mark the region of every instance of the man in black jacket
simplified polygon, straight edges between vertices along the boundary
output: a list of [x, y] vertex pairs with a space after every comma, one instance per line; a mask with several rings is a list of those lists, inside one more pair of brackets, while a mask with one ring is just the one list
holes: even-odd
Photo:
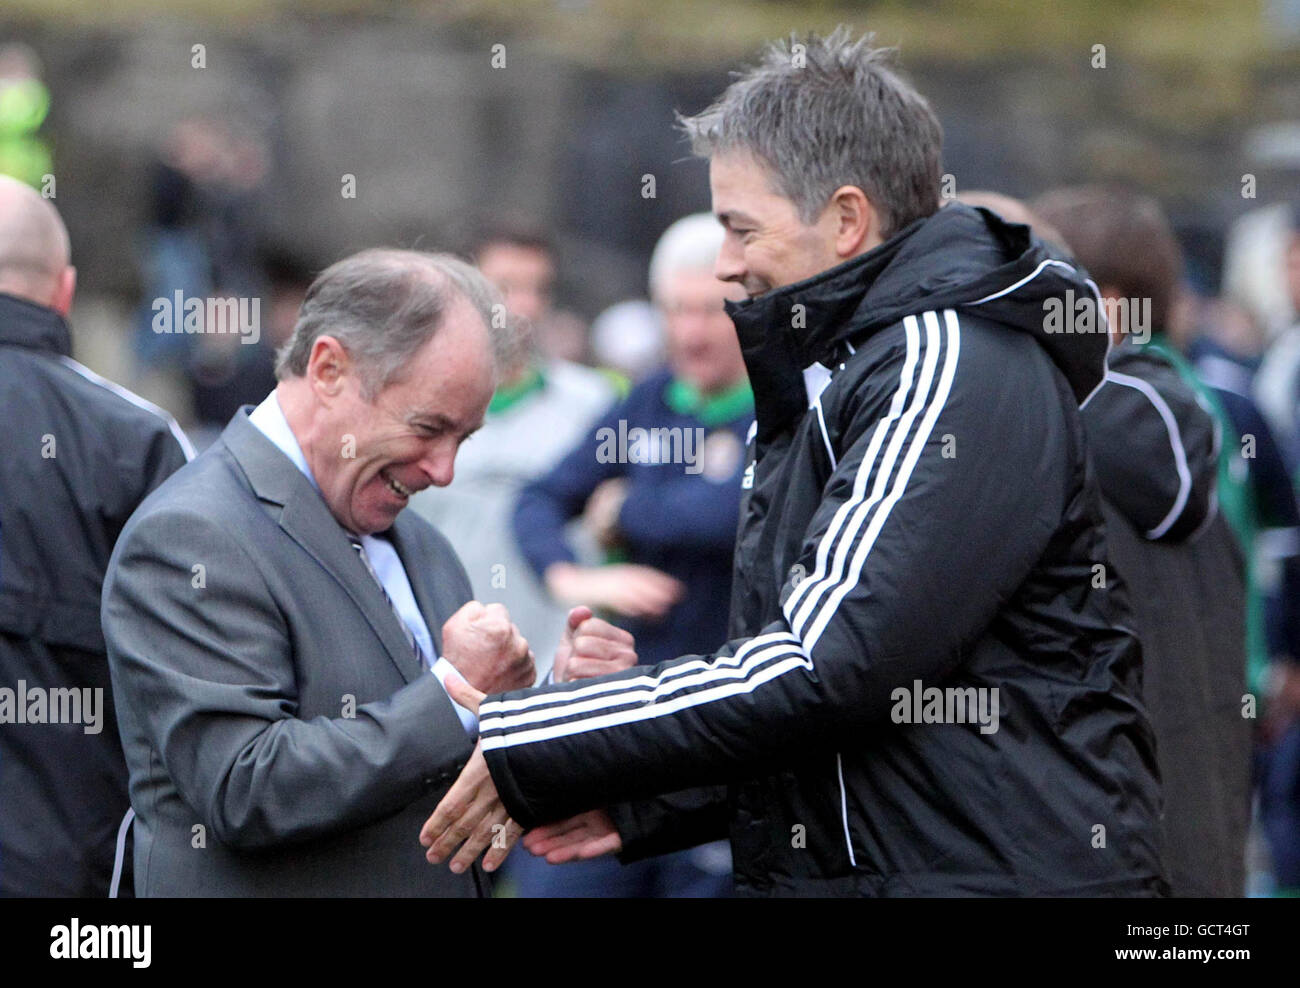
[[[504, 825], [511, 834], [617, 801], [640, 800], [611, 817], [588, 811], [531, 843], [651, 852], [731, 834], [738, 892], [760, 895], [1160, 895], [1166, 890], [1158, 846], [1159, 787], [1153, 739], [1140, 699], [1141, 663], [1121, 584], [1109, 566], [1098, 491], [1088, 465], [1078, 407], [1102, 381], [1107, 338], [1051, 316], [1096, 291], [1079, 270], [992, 213], [958, 205], [939, 211], [941, 130], [927, 103], [889, 67], [886, 54], [841, 32], [774, 49], [687, 127], [697, 151], [709, 157], [714, 210], [727, 230], [716, 273], [745, 287], [751, 298], [730, 306], [755, 393], [757, 422], [745, 475], [728, 643], [710, 655], [686, 657], [587, 682], [494, 696], [480, 703], [481, 748], [420, 835], [430, 858], [464, 868]], [[665, 803], [654, 794], [727, 783], [725, 796], [698, 791]]]
[[117, 729], [100, 618], [100, 591], [106, 567], [120, 529], [142, 499], [193, 454], [191, 446], [169, 415], [73, 361], [66, 317], [76, 288], [66, 229], [53, 206], [21, 182], [0, 176], [0, 422], [4, 423], [4, 454], [0, 459], [0, 800], [0, 895], [97, 896], [131, 892], [130, 856], [124, 853], [130, 822], [126, 767]]
[[1185, 377], [1192, 369], [1160, 340], [1180, 337], [1173, 313], [1182, 263], [1176, 239], [1156, 200], [1118, 188], [1075, 187], [1052, 190], [1036, 200], [1033, 213], [1050, 221], [1064, 245], [1092, 272], [1112, 313], [1108, 379], [1082, 413], [1104, 506], [1111, 557], [1130, 587], [1133, 622], [1144, 648], [1144, 699], [1156, 733], [1164, 796], [1161, 846], [1173, 896], [1241, 896], [1245, 889], [1245, 848], [1250, 816], [1251, 719], [1242, 711], [1246, 680], [1246, 563], [1216, 489], [1224, 438], [1206, 400]]

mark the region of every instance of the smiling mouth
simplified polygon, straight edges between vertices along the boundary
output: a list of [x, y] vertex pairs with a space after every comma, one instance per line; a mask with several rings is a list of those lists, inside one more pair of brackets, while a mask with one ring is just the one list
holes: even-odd
[[407, 487], [383, 471], [379, 474], [385, 482], [389, 490], [404, 501], [417, 491], [415, 491]]

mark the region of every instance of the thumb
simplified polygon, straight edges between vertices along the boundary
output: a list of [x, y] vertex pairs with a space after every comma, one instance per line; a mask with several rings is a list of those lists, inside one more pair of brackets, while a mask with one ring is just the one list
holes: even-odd
[[446, 677], [444, 683], [447, 692], [452, 699], [461, 706], [477, 714], [482, 700], [487, 694], [475, 688], [460, 676], [454, 673], [449, 673]]
[[566, 632], [566, 636], [571, 639], [581, 624], [593, 616], [594, 613], [590, 607], [580, 605], [573, 608], [569, 612]]

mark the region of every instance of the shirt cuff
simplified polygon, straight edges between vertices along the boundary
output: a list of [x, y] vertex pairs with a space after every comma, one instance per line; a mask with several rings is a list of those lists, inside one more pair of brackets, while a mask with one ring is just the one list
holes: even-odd
[[[478, 719], [475, 713], [456, 702], [448, 692], [448, 697], [460, 720], [466, 732], [472, 737], [478, 733]], [[452, 663], [444, 657], [439, 657], [431, 668], [432, 673], [439, 681], [446, 691], [446, 678], [449, 673], [461, 676]]]

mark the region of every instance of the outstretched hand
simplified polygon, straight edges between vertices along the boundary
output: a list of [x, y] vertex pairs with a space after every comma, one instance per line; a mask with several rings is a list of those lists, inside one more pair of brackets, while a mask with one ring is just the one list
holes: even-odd
[[[501, 802], [482, 752], [480, 741], [475, 747], [465, 768], [421, 829], [419, 839], [429, 863], [438, 864], [456, 852], [449, 865], [453, 874], [465, 871], [486, 848], [482, 867], [490, 872], [499, 867], [523, 831], [510, 817]], [[476, 712], [485, 694], [454, 676], [448, 676], [446, 682], [448, 692], [457, 703]]]
[[622, 851], [622, 842], [620, 834], [606, 811], [598, 809], [579, 814], [566, 820], [535, 828], [524, 835], [523, 844], [528, 851], [554, 865], [593, 858]]

